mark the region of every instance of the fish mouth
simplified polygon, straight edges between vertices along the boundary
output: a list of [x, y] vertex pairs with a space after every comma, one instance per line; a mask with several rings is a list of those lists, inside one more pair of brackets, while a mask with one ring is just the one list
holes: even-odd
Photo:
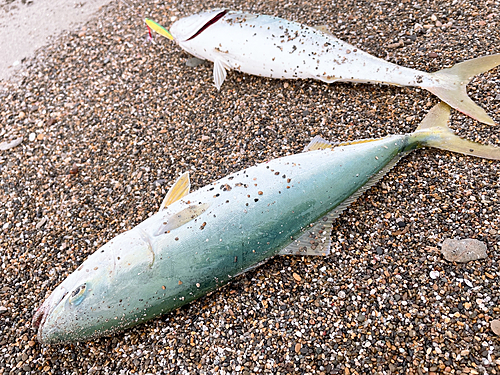
[[222, 18], [228, 11], [229, 10], [223, 10], [217, 14], [210, 20], [206, 23], [194, 34], [189, 38], [185, 41], [189, 41], [195, 38], [196, 37], [209, 27], [214, 24]]
[[48, 317], [52, 312], [59, 304], [65, 297], [69, 293], [63, 288], [61, 288], [62, 296], [58, 298], [57, 303], [52, 303], [55, 297], [56, 293], [52, 293], [43, 303], [36, 311], [33, 317], [32, 321], [32, 325], [35, 330], [37, 330], [37, 337], [39, 342], [43, 343], [44, 339], [43, 338], [43, 329], [46, 321]]

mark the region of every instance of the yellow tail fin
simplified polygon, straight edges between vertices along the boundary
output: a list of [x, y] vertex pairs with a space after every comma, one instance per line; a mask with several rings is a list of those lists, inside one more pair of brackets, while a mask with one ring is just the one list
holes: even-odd
[[427, 146], [477, 157], [495, 160], [500, 160], [500, 148], [488, 145], [484, 145], [461, 138], [452, 131], [448, 126], [448, 121], [450, 113], [450, 107], [446, 104], [442, 102], [433, 107], [426, 116], [411, 137], [415, 137], [416, 141], [423, 146]]
[[493, 120], [484, 110], [471, 100], [466, 91], [466, 86], [473, 77], [478, 74], [483, 73], [499, 65], [500, 65], [500, 54], [495, 54], [465, 61], [457, 64], [450, 68], [444, 69], [431, 74], [439, 81], [439, 86], [423, 87], [434, 94], [455, 109], [483, 123], [492, 125], [496, 124]]

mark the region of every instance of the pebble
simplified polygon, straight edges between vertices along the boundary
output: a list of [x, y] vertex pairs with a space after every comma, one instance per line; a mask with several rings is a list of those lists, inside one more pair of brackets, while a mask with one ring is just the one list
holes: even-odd
[[441, 252], [445, 259], [451, 262], [455, 262], [464, 263], [471, 261], [476, 260], [487, 258], [487, 250], [486, 245], [482, 242], [475, 239], [467, 239], [459, 240], [449, 239], [445, 239], [442, 245]]
[[[9, 310], [0, 317], [0, 374], [154, 374], [383, 374], [476, 373], [499, 375], [500, 344], [490, 322], [500, 319], [499, 211], [500, 207], [499, 163], [427, 148], [412, 152], [341, 214], [332, 227], [333, 252], [329, 257], [277, 257], [233, 280], [229, 285], [178, 310], [114, 336], [71, 345], [41, 346], [30, 324], [33, 312], [49, 293], [102, 244], [156, 212], [170, 185], [183, 172], [189, 169], [193, 191], [229, 173], [287, 154], [299, 153], [314, 135], [338, 142], [412, 132], [437, 99], [425, 90], [387, 86], [340, 83], [330, 85], [310, 80], [284, 81], [262, 78], [230, 71], [220, 93], [213, 87], [212, 63], [187, 68], [188, 54], [166, 38], [155, 37], [156, 44], [146, 43], [145, 15], [168, 25], [170, 17], [183, 17], [200, 11], [201, 3], [190, 0], [176, 2], [127, 0], [108, 4], [85, 29], [65, 31], [23, 64], [17, 81], [0, 83], [0, 144], [36, 132], [37, 140], [0, 152], [0, 305]], [[252, 2], [228, 2], [224, 6], [281, 16], [308, 24], [327, 24], [335, 35], [374, 55], [408, 67], [431, 72], [487, 53], [499, 53], [500, 35], [497, 18], [486, 18], [490, 13], [500, 14], [500, 3], [482, 0], [445, 8], [438, 2], [351, 1], [338, 8], [331, 2]], [[473, 79], [466, 90], [499, 123], [500, 105], [499, 68]], [[488, 258], [464, 263], [447, 262], [438, 247], [447, 238], [474, 238], [488, 245]], [[452, 110], [451, 127], [463, 137], [500, 146], [498, 127], [482, 125]], [[389, 50], [385, 45], [402, 40], [405, 45]], [[201, 6], [206, 9], [222, 6], [211, 0]], [[430, 271], [440, 272], [438, 277], [432, 280]], [[76, 163], [78, 174], [68, 173]], [[438, 20], [450, 27], [435, 27]], [[429, 51], [440, 55], [429, 59]], [[483, 27], [478, 20], [489, 20]]]
[[500, 320], [494, 319], [496, 320], [492, 320], [490, 324], [491, 328], [492, 331], [498, 336], [500, 336]]
[[194, 57], [186, 60], [186, 66], [191, 67], [195, 67], [204, 63], [205, 61], [205, 60]]
[[0, 144], [0, 150], [4, 151], [15, 147], [22, 143], [23, 139], [23, 137], [19, 137], [15, 139], [10, 141], [5, 141], [1, 143]]

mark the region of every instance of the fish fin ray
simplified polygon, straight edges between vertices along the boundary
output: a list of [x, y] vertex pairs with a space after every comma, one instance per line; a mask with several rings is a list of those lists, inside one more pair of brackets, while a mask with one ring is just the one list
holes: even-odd
[[333, 146], [335, 145], [331, 142], [326, 140], [319, 136], [315, 136], [310, 142], [304, 149], [303, 152], [326, 149], [335, 147]]
[[494, 120], [487, 114], [485, 110], [478, 105], [467, 95], [466, 86], [473, 77], [478, 74], [483, 73], [499, 65], [500, 65], [500, 54], [489, 55], [469, 60], [459, 63], [450, 68], [442, 69], [430, 75], [444, 83], [442, 85], [430, 87], [423, 87], [434, 94], [453, 108], [483, 123], [491, 125], [495, 125]]
[[326, 140], [319, 136], [315, 136], [308, 145], [304, 148], [303, 152], [305, 152], [317, 150], [330, 149], [335, 147], [352, 145], [366, 143], [375, 141], [380, 140], [380, 138], [376, 139], [365, 139], [353, 141], [349, 141], [338, 143], [334, 143]]
[[[185, 208], [180, 211], [165, 218], [160, 227], [155, 233], [154, 231], [154, 236], [159, 236], [169, 232], [182, 226], [192, 221], [198, 217], [206, 211], [210, 207], [210, 203], [199, 203], [201, 204], [191, 205]], [[203, 223], [201, 226], [204, 227]]]
[[185, 172], [185, 173], [181, 175], [170, 189], [166, 195], [160, 206], [159, 212], [161, 211], [171, 204], [188, 194], [190, 189], [190, 185], [189, 172]]
[[388, 172], [394, 168], [401, 158], [402, 158], [409, 152], [402, 152], [394, 158], [384, 167], [379, 171], [372, 176], [365, 184], [354, 193], [346, 199], [333, 210], [336, 216], [337, 217], [359, 197], [372, 187], [378, 183]]
[[490, 145], [486, 145], [464, 139], [455, 134], [448, 126], [448, 122], [450, 111], [450, 107], [444, 103], [440, 103], [432, 108], [413, 134], [409, 136], [417, 138], [417, 143], [422, 145], [472, 156], [495, 160], [500, 160], [500, 148]]
[[218, 91], [221, 87], [226, 78], [227, 74], [226, 67], [224, 63], [219, 59], [215, 59], [214, 62], [213, 77], [214, 75], [214, 83]]
[[336, 216], [332, 216], [328, 213], [320, 218], [318, 221], [305, 229], [303, 234], [292, 242], [278, 253], [280, 255], [297, 255], [302, 256], [302, 255], [325, 256], [329, 255], [331, 251], [331, 229], [332, 223]]

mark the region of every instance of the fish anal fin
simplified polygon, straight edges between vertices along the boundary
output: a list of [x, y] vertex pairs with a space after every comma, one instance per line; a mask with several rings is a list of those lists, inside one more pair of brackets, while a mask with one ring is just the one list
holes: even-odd
[[227, 74], [226, 67], [224, 63], [221, 59], [215, 59], [214, 62], [213, 75], [214, 79], [214, 83], [218, 91], [221, 87], [226, 78]]
[[163, 210], [169, 205], [175, 202], [183, 197], [188, 194], [190, 189], [190, 185], [189, 172], [186, 172], [179, 177], [171, 188], [166, 195], [160, 206], [159, 211]]
[[315, 136], [308, 145], [304, 148], [303, 152], [326, 149], [331, 148], [335, 147], [334, 146], [331, 142], [326, 140], [319, 136]]
[[402, 153], [397, 156], [383, 168], [372, 176], [366, 184], [329, 212], [321, 217], [318, 221], [311, 226], [304, 229], [301, 235], [278, 253], [280, 255], [321, 255], [325, 256], [331, 254], [331, 227], [334, 220], [350, 205], [362, 194], [373, 186], [389, 172], [406, 153]]
[[331, 229], [332, 223], [335, 218], [328, 215], [323, 216], [316, 222], [304, 229], [304, 233], [300, 237], [296, 239], [286, 247], [281, 250], [278, 254], [281, 255], [302, 255], [325, 256], [329, 255], [331, 251]]

